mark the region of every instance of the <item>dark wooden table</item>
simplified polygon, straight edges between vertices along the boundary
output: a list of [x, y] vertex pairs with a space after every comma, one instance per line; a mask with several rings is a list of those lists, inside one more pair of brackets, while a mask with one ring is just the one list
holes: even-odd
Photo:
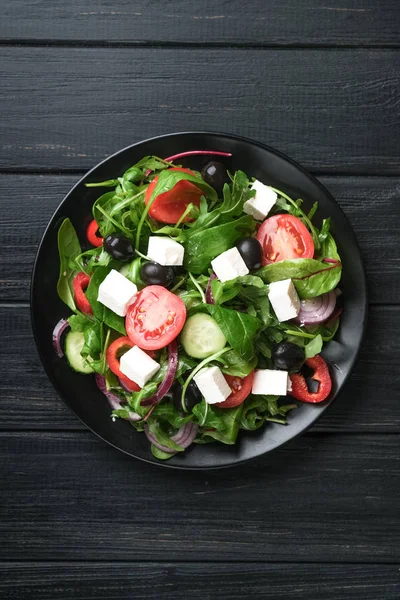
[[[0, 363], [0, 598], [5, 599], [223, 599], [392, 600], [400, 598], [400, 486], [399, 482], [400, 436], [400, 249], [400, 5], [398, 0], [235, 0], [224, 1], [84, 0], [0, 0], [0, 42]], [[356, 370], [338, 401], [310, 432], [271, 456], [234, 469], [207, 473], [175, 472], [152, 467], [118, 453], [89, 433], [61, 402], [45, 376], [34, 347], [29, 320], [29, 277], [38, 241], [54, 209], [81, 174], [117, 149], [153, 135], [188, 129], [220, 130], [251, 137], [280, 149], [305, 165], [325, 184], [345, 210], [359, 238], [369, 280], [370, 310], [368, 333]]]

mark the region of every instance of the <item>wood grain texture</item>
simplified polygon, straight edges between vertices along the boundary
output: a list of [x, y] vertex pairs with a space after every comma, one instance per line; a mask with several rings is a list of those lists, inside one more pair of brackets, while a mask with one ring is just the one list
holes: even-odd
[[399, 435], [343, 435], [337, 434], [305, 435], [277, 452], [233, 469], [203, 473], [171, 471], [134, 460], [109, 447], [89, 433], [3, 432], [0, 436], [0, 464], [2, 468], [0, 503], [2, 514], [0, 560], [130, 560], [196, 561], [327, 562], [388, 563], [400, 561], [400, 525], [398, 514]]
[[0, 47], [2, 90], [0, 100], [0, 169], [86, 169], [120, 148], [145, 138], [178, 130], [216, 130], [243, 135], [270, 144], [312, 169], [325, 172], [394, 174], [400, 172], [400, 121], [398, 117], [400, 102], [400, 50], [323, 50], [116, 48], [34, 48]]
[[[320, 177], [321, 181], [331, 192], [345, 211], [357, 235], [366, 267], [371, 303], [393, 303], [400, 302], [400, 251], [398, 241], [398, 224], [400, 217], [400, 179], [393, 177]], [[51, 215], [69, 189], [75, 184], [79, 177], [62, 175], [46, 176], [8, 175], [0, 174], [0, 194], [2, 210], [0, 216], [0, 237], [3, 241], [1, 252], [2, 270], [0, 288], [0, 300], [7, 301], [27, 302], [29, 298], [30, 277], [34, 258], [38, 244]]]
[[[367, 335], [359, 361], [341, 396], [314, 427], [312, 431], [329, 432], [400, 432], [399, 391], [400, 385], [398, 333], [400, 329], [400, 307], [373, 307], [370, 311]], [[51, 386], [37, 356], [30, 328], [28, 308], [2, 307], [0, 311], [0, 371], [3, 375], [0, 379], [0, 430], [33, 429], [75, 430], [84, 428], [80, 421], [70, 413]]]
[[166, 4], [156, 0], [121, 0], [117, 3], [111, 0], [93, 0], [89, 3], [79, 0], [71, 0], [67, 3], [57, 0], [53, 0], [50, 4], [44, 0], [37, 0], [27, 8], [27, 0], [14, 0], [10, 2], [2, 2], [3, 16], [0, 23], [0, 39], [11, 41], [25, 40], [36, 41], [54, 40], [80, 42], [155, 43], [239, 44], [296, 45], [347, 45], [366, 46], [400, 44], [400, 17], [396, 0], [381, 0], [378, 4], [365, 0], [304, 0], [300, 2], [272, 0], [251, 0], [247, 2], [240, 0], [224, 0], [217, 3], [211, 0], [200, 0], [194, 3], [172, 0]]
[[265, 600], [337, 600], [398, 600], [400, 583], [398, 565], [339, 565], [300, 564], [296, 565], [283, 563], [268, 564], [252, 563], [207, 564], [191, 563], [182, 564], [166, 563], [39, 563], [25, 562], [0, 564], [0, 593], [3, 600], [66, 600], [74, 599], [97, 600], [189, 600], [242, 600], [246, 598]]

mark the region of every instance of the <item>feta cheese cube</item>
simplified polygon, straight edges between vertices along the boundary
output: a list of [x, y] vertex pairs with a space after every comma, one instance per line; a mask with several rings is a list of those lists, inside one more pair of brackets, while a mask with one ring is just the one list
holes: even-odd
[[255, 372], [252, 389], [252, 393], [256, 395], [258, 394], [265, 395], [287, 395], [289, 377], [287, 371], [263, 369], [261, 370], [256, 370]]
[[98, 291], [98, 301], [120, 316], [125, 316], [129, 306], [134, 300], [137, 293], [137, 286], [119, 272], [113, 269], [106, 277], [100, 285]]
[[249, 271], [244, 261], [237, 248], [235, 247], [224, 252], [211, 261], [212, 268], [220, 281], [225, 282], [233, 279], [239, 276], [247, 275]]
[[232, 391], [225, 378], [222, 372], [219, 368], [214, 366], [215, 367], [203, 368], [193, 378], [197, 386], [205, 399], [206, 403], [211, 404], [222, 402], [228, 398]]
[[147, 255], [149, 258], [158, 263], [165, 266], [180, 266], [183, 264], [184, 252], [184, 247], [177, 242], [167, 237], [159, 236], [151, 236], [149, 239]]
[[142, 388], [155, 374], [160, 369], [160, 365], [145, 352], [137, 346], [134, 346], [120, 357], [120, 369], [123, 374], [136, 383]]
[[277, 198], [277, 194], [268, 186], [257, 180], [252, 184], [250, 190], [256, 190], [255, 196], [244, 203], [243, 209], [245, 213], [250, 215], [257, 220], [264, 220], [276, 202]]
[[290, 320], [298, 316], [300, 309], [300, 300], [291, 278], [269, 284], [269, 292], [268, 296], [277, 318], [281, 322]]

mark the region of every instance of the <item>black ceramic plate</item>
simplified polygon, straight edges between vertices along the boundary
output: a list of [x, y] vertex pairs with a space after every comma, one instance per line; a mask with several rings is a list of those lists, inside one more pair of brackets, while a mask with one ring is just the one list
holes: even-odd
[[[102, 162], [81, 179], [67, 195], [53, 216], [41, 241], [33, 271], [31, 306], [31, 314], [34, 334], [38, 350], [45, 369], [58, 394], [79, 418], [98, 436], [120, 450], [137, 458], [169, 467], [188, 469], [208, 469], [233, 465], [253, 458], [275, 449], [306, 430], [318, 419], [340, 392], [354, 365], [364, 332], [367, 306], [365, 276], [355, 235], [345, 215], [325, 188], [299, 165], [273, 149], [246, 139], [222, 134], [194, 132], [168, 135], [144, 141], [124, 149]], [[338, 334], [324, 349], [324, 357], [333, 364], [333, 395], [328, 401], [316, 405], [302, 404], [290, 414], [288, 426], [270, 424], [255, 432], [241, 432], [237, 445], [229, 446], [218, 443], [197, 446], [167, 461], [158, 461], [152, 456], [149, 443], [144, 434], [136, 432], [129, 423], [121, 420], [113, 422], [110, 417], [110, 409], [106, 399], [96, 387], [93, 376], [81, 375], [71, 371], [65, 359], [58, 359], [52, 347], [52, 330], [59, 319], [69, 315], [69, 310], [58, 297], [56, 289], [59, 267], [57, 244], [57, 231], [63, 220], [69, 216], [77, 231], [81, 241], [85, 245], [85, 229], [90, 219], [92, 203], [103, 191], [98, 188], [85, 188], [85, 182], [107, 180], [122, 174], [127, 168], [146, 155], [165, 157], [192, 149], [228, 151], [233, 157], [224, 160], [230, 170], [243, 170], [249, 175], [285, 191], [295, 197], [303, 197], [307, 209], [317, 200], [319, 204], [316, 222], [330, 216], [332, 220], [332, 228], [343, 263], [343, 277], [341, 285], [345, 309]], [[200, 169], [208, 159], [203, 155], [179, 161], [185, 166]]]

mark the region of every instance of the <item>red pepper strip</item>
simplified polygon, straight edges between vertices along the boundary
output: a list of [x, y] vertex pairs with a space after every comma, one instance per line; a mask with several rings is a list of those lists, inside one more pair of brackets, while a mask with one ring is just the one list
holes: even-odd
[[292, 391], [288, 392], [297, 400], [309, 403], [317, 403], [321, 402], [327, 398], [331, 391], [332, 383], [328, 367], [322, 356], [316, 355], [315, 357], [307, 359], [305, 363], [308, 367], [314, 370], [313, 379], [319, 382], [319, 387], [318, 392], [313, 393], [309, 392], [306, 381], [303, 375], [297, 373], [290, 375], [292, 387]]
[[94, 246], [96, 247], [100, 247], [103, 243], [103, 239], [102, 237], [97, 235], [99, 228], [98, 224], [97, 224], [96, 220], [93, 219], [88, 225], [86, 233], [88, 241]]
[[92, 308], [84, 292], [88, 286], [90, 281], [90, 277], [83, 272], [79, 272], [75, 277], [73, 281], [73, 288], [75, 300], [77, 306], [80, 311], [86, 314], [93, 314]]
[[121, 372], [120, 367], [120, 355], [123, 354], [122, 349], [126, 350], [135, 346], [127, 336], [123, 336], [111, 343], [107, 349], [106, 358], [111, 371], [123, 382], [127, 389], [133, 392], [138, 392], [141, 388], [137, 384]]

